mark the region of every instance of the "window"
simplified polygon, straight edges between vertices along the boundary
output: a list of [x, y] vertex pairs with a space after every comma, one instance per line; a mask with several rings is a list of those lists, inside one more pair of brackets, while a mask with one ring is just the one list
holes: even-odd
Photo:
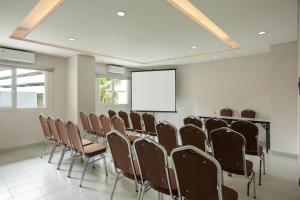
[[15, 108], [41, 108], [46, 107], [46, 72], [38, 70], [19, 68], [0, 67], [0, 107]]
[[128, 104], [128, 96], [129, 80], [120, 78], [99, 77], [98, 79], [97, 77], [98, 91], [98, 102], [100, 105], [119, 104]]

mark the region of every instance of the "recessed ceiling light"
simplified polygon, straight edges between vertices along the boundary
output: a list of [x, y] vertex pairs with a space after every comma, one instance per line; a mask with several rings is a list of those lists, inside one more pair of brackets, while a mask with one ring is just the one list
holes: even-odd
[[116, 14], [121, 17], [125, 16], [126, 14], [126, 12], [124, 11], [117, 11]]
[[76, 39], [77, 38], [69, 37], [68, 40], [71, 41], [75, 41]]
[[196, 46], [192, 46], [192, 49], [196, 49], [198, 47]]
[[218, 59], [218, 56], [213, 56], [213, 59]]
[[257, 33], [259, 35], [263, 35], [267, 33], [266, 31], [261, 31]]

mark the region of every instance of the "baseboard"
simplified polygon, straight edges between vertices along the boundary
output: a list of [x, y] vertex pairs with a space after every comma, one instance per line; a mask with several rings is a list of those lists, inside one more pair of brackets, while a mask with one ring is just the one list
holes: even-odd
[[271, 154], [285, 157], [296, 159], [298, 159], [299, 155], [298, 157], [298, 154], [294, 154], [282, 152], [275, 151], [271, 151]]
[[18, 146], [2, 149], [0, 149], [0, 153], [10, 152], [13, 151], [20, 150], [33, 147], [36, 146], [40, 146], [44, 144], [43, 142], [39, 142], [37, 143], [28, 144], [24, 145]]

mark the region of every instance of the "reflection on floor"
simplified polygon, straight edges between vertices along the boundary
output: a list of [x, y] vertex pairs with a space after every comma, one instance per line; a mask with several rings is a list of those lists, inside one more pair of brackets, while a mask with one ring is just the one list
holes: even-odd
[[[115, 175], [113, 165], [110, 159], [109, 153], [107, 153], [108, 158], [107, 161], [109, 169], [109, 175], [106, 179], [104, 168], [102, 161], [96, 164], [96, 170], [91, 167], [87, 170], [85, 179], [83, 183], [83, 188], [78, 187], [83, 165], [79, 160], [74, 167], [72, 178], [67, 179], [67, 171], [71, 160], [69, 154], [67, 154], [60, 171], [56, 170], [58, 160], [60, 155], [59, 148], [53, 159], [53, 163], [48, 165], [48, 155], [41, 159], [39, 155], [41, 148], [40, 144], [12, 151], [0, 153], [0, 200], [58, 200], [62, 199], [79, 200], [104, 200], [109, 199], [114, 182]], [[262, 186], [257, 186], [257, 199], [266, 200], [300, 200], [300, 188], [298, 185], [298, 178], [300, 175], [300, 168], [297, 160], [290, 158], [282, 157], [274, 155], [266, 155], [267, 170], [267, 174], [262, 177]], [[134, 188], [134, 183], [123, 178], [118, 184], [114, 200], [115, 199], [125, 200], [130, 199], [136, 199], [137, 195]], [[240, 200], [252, 199], [252, 193], [247, 199], [246, 192], [246, 178], [237, 176], [229, 177], [225, 175], [225, 185], [226, 185], [238, 191]], [[150, 189], [145, 195], [144, 200], [157, 199], [157, 193]], [[255, 169], [258, 169], [258, 159], [255, 157], [247, 157], [255, 163]], [[165, 199], [170, 199], [166, 196]]]

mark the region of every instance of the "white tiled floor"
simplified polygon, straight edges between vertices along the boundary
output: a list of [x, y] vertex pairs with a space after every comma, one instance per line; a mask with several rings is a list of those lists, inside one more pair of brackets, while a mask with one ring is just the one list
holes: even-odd
[[[26, 148], [10, 152], [0, 153], [0, 200], [59, 200], [64, 199], [71, 200], [104, 200], [109, 199], [114, 182], [114, 175], [112, 163], [109, 158], [107, 161], [109, 168], [109, 175], [106, 179], [104, 168], [102, 161], [96, 165], [96, 170], [91, 167], [87, 170], [85, 179], [83, 183], [83, 188], [79, 188], [79, 183], [83, 166], [80, 161], [75, 164], [71, 179], [67, 179], [67, 172], [71, 159], [67, 153], [60, 171], [56, 170], [58, 160], [60, 153], [58, 148], [58, 153], [54, 156], [52, 165], [47, 163], [48, 155], [41, 159], [38, 155], [41, 149], [41, 146], [32, 146]], [[300, 200], [300, 188], [298, 185], [298, 178], [300, 175], [300, 168], [297, 160], [273, 155], [267, 155], [267, 174], [262, 177], [262, 186], [258, 186], [258, 175], [257, 178], [257, 199], [266, 200]], [[247, 199], [246, 195], [246, 178], [234, 176], [230, 177], [225, 176], [225, 184], [239, 192], [239, 200], [252, 199], [252, 194]], [[118, 184], [115, 197], [114, 199], [136, 199], [136, 195], [133, 182], [123, 179]], [[146, 193], [144, 200], [157, 199], [157, 193], [151, 190]], [[255, 162], [255, 169], [258, 169], [257, 157], [250, 157], [249, 159]]]

